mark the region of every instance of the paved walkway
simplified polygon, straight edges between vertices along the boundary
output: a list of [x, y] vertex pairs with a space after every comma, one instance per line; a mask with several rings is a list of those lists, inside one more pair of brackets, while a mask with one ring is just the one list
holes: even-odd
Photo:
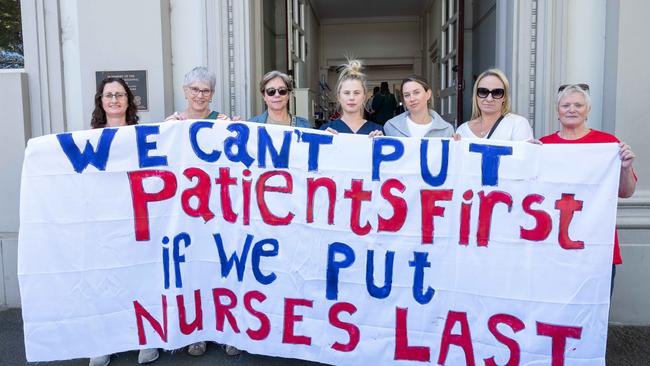
[[[244, 353], [241, 356], [228, 357], [218, 345], [210, 344], [205, 355], [201, 357], [192, 357], [183, 352], [173, 354], [162, 352], [159, 360], [151, 365], [156, 366], [187, 365], [196, 366], [291, 366], [316, 366], [321, 364], [305, 361], [268, 357]], [[650, 326], [644, 327], [634, 327], [610, 326], [609, 331], [607, 351], [607, 366], [650, 366]], [[22, 319], [20, 309], [0, 309], [0, 366], [10, 366], [31, 365], [26, 362], [23, 340]], [[129, 365], [137, 365], [137, 352], [125, 352], [113, 357], [111, 361], [111, 366]], [[56, 362], [38, 363], [38, 366], [88, 366], [88, 360], [79, 360]]]

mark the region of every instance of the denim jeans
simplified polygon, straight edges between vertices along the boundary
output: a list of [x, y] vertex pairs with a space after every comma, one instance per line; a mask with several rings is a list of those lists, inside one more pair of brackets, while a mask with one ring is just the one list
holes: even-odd
[[610, 301], [613, 294], [614, 286], [614, 281], [616, 273], [616, 266], [614, 263], [612, 266], [611, 282], [610, 289]]

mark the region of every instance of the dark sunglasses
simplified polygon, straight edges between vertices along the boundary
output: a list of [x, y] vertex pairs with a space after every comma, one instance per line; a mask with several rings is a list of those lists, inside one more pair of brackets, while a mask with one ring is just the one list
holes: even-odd
[[289, 89], [285, 88], [277, 88], [279, 89], [273, 88], [269, 88], [265, 89], [266, 96], [267, 95], [273, 97], [276, 93], [276, 91], [279, 95], [284, 96], [288, 94], [289, 93]]
[[497, 88], [490, 90], [489, 89], [480, 87], [481, 88], [477, 88], [477, 92], [476, 95], [480, 98], [487, 98], [490, 93], [494, 99], [499, 99], [503, 98], [505, 94], [505, 90], [502, 88]]
[[589, 92], [589, 85], [584, 83], [581, 83], [577, 84], [567, 84], [561, 85], [558, 89], [558, 93], [559, 93], [566, 89], [567, 87], [572, 86], [576, 86], [586, 92]]

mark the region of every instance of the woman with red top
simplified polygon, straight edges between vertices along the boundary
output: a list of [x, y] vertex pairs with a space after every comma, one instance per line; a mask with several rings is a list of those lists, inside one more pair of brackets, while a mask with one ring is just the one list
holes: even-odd
[[[589, 93], [589, 86], [585, 84], [575, 84], [573, 85], [564, 85], [559, 88], [557, 100], [557, 110], [560, 123], [560, 130], [555, 133], [541, 138], [540, 141], [545, 144], [562, 143], [568, 144], [581, 143], [618, 143], [620, 147], [621, 168], [620, 172], [618, 197], [625, 198], [632, 196], [635, 190], [637, 178], [634, 172], [632, 164], [635, 156], [629, 145], [619, 141], [614, 135], [589, 128], [586, 124], [587, 117], [591, 108], [591, 101]], [[615, 240], [612, 273], [612, 284], [611, 291], [613, 291], [613, 282], [617, 265], [622, 263], [617, 235], [615, 232]]]

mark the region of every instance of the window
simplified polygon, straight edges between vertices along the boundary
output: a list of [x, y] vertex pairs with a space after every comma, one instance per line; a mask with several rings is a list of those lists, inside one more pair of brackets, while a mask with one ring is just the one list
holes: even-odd
[[21, 21], [20, 0], [0, 0], [0, 69], [24, 68], [24, 59]]

